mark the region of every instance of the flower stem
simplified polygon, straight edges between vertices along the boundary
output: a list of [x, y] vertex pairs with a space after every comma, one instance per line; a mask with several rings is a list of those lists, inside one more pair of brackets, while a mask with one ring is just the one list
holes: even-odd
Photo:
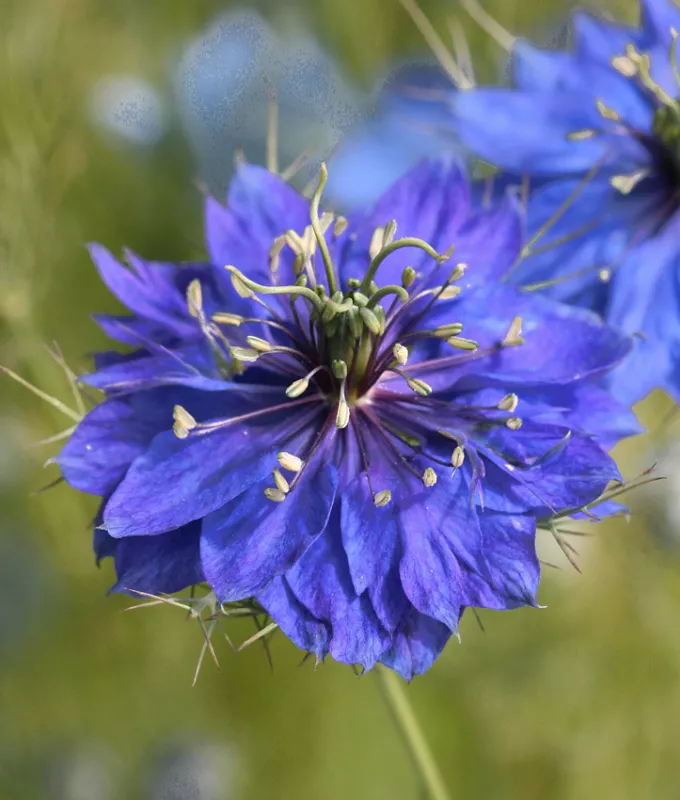
[[431, 800], [452, 800], [423, 733], [416, 718], [406, 693], [403, 681], [395, 672], [379, 664], [374, 669], [380, 683], [381, 692], [397, 724], [418, 772]]

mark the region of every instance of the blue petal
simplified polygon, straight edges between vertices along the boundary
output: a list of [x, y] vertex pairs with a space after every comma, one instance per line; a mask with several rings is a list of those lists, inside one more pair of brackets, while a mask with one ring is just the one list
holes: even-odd
[[[116, 400], [108, 400], [90, 411], [78, 426], [70, 439], [55, 460], [59, 465], [66, 481], [76, 489], [95, 495], [105, 496], [110, 494], [123, 477], [131, 462], [143, 452], [160, 428], [157, 416], [144, 416], [128, 403]], [[173, 424], [171, 415], [168, 423]]]
[[671, 38], [671, 29], [680, 29], [680, 10], [674, 0], [641, 0], [641, 23], [643, 28], [648, 35], [670, 46]]
[[207, 395], [182, 389], [174, 390], [165, 388], [154, 390], [120, 400], [108, 400], [96, 407], [80, 422], [72, 436], [55, 460], [69, 484], [82, 491], [101, 496], [109, 495], [124, 476], [131, 462], [144, 452], [156, 434], [172, 427], [174, 404], [190, 406], [194, 415], [199, 421], [215, 414], [220, 406], [220, 399], [211, 394]]
[[624, 54], [628, 43], [632, 43], [641, 51], [646, 50], [649, 44], [649, 38], [639, 29], [622, 25], [603, 19], [597, 19], [587, 12], [583, 11], [577, 11], [571, 16], [575, 42], [575, 51], [578, 56], [597, 61], [604, 65], [610, 65], [612, 58]]
[[[535, 84], [532, 96], [537, 96], [542, 91], [547, 99], [554, 95], [563, 99], [579, 97], [585, 108], [590, 114], [592, 127], [602, 127], [602, 121], [596, 106], [597, 100], [601, 99], [618, 112], [627, 123], [641, 130], [648, 130], [651, 125], [652, 108], [649, 99], [640, 92], [636, 84], [613, 69], [610, 60], [604, 63], [587, 58], [579, 59], [569, 53], [545, 51], [540, 50], [520, 41], [513, 54], [516, 58], [517, 71], [526, 88], [531, 91], [531, 83]], [[625, 47], [617, 54], [623, 55]]]
[[[591, 435], [604, 449], [609, 450], [617, 444], [621, 439], [643, 433], [644, 429], [628, 404], [623, 403], [609, 391], [600, 386], [579, 385], [573, 395], [573, 399], [570, 403], [571, 412], [566, 417], [566, 422], [578, 429]], [[620, 367], [613, 371], [612, 376], [620, 369], [626, 368], [631, 357]]]
[[[399, 578], [398, 566], [401, 555], [401, 546], [398, 526], [399, 506], [396, 501], [383, 508], [376, 507], [365, 473], [361, 473], [343, 493], [341, 507], [341, 523], [342, 539], [355, 592], [360, 595], [367, 591], [379, 620], [388, 632], [392, 633], [401, 621], [409, 606]], [[376, 470], [372, 469], [373, 482], [378, 480], [382, 491], [388, 484], [376, 476]], [[403, 483], [397, 489], [404, 491]]]
[[680, 397], [680, 382], [678, 378], [677, 355], [680, 350], [680, 285], [678, 277], [679, 253], [673, 220], [662, 235], [649, 240], [634, 250], [614, 276], [608, 320], [629, 332], [640, 332], [643, 338], [637, 342], [632, 355], [610, 377], [609, 384], [614, 395], [622, 402], [637, 402], [655, 387], [667, 388], [675, 397]]
[[[327, 190], [330, 197], [349, 208], [364, 207], [374, 202], [397, 180], [420, 160], [452, 149], [451, 137], [447, 134], [448, 118], [444, 103], [428, 101], [419, 104], [399, 98], [389, 97], [395, 107], [366, 121], [362, 120], [358, 126], [344, 135], [329, 164], [329, 178]], [[450, 93], [450, 81], [441, 94]]]
[[186, 345], [174, 350], [163, 349], [152, 354], [139, 353], [135, 357], [118, 360], [80, 378], [84, 383], [111, 394], [122, 394], [139, 391], [170, 384], [208, 390], [224, 390], [225, 382], [217, 370], [214, 356], [206, 339], [194, 345]]
[[539, 48], [519, 39], [514, 42], [512, 56], [513, 72], [516, 85], [524, 91], [550, 91], [560, 88], [567, 72], [579, 68], [574, 62], [573, 56], [569, 53]]
[[395, 634], [392, 647], [381, 656], [381, 662], [397, 672], [406, 680], [410, 681], [414, 676], [422, 674], [428, 670], [442, 651], [451, 635], [449, 628], [441, 623], [412, 609], [397, 633]]
[[160, 536], [150, 537], [130, 537], [118, 541], [115, 553], [115, 566], [118, 580], [110, 591], [132, 593], [136, 590], [153, 594], [163, 593], [170, 594], [204, 581], [199, 554], [199, 543], [201, 523], [198, 521]]
[[292, 590], [297, 598], [310, 612], [314, 617], [327, 623], [332, 632], [329, 648], [331, 656], [341, 663], [360, 664], [367, 670], [371, 669], [390, 643], [389, 636], [379, 622], [367, 595], [357, 596], [351, 581], [345, 553], [341, 543], [339, 511], [336, 506], [331, 522], [325, 534], [318, 538], [286, 576]]
[[[598, 274], [603, 267], [616, 265], [624, 253], [631, 235], [650, 214], [655, 214], [660, 195], [652, 189], [625, 197], [610, 186], [608, 175], [597, 175], [587, 186], [582, 188], [578, 197], [535, 245], [536, 255], [527, 256], [510, 279], [516, 285], [549, 282], [546, 291], [556, 298], [589, 306], [599, 311], [589, 300], [597, 301], [602, 291], [606, 294], [607, 286], [603, 287]], [[530, 197], [527, 227], [532, 234], [542, 229], [569, 200], [582, 184], [581, 179], [571, 178], [548, 182], [534, 189]]]
[[535, 546], [536, 519], [532, 516], [499, 514], [486, 511], [478, 515], [479, 522], [484, 540], [484, 549], [490, 574], [489, 583], [477, 581], [478, 597], [468, 605], [503, 610], [536, 605], [536, 595], [540, 578], [540, 565]]
[[[255, 424], [239, 422], [206, 435], [191, 435], [185, 439], [178, 439], [171, 431], [158, 434], [147, 451], [133, 462], [125, 478], [109, 500], [104, 513], [105, 528], [114, 537], [157, 534], [177, 528], [216, 510], [265, 477], [276, 463], [276, 451], [283, 449], [301, 450], [310, 435], [314, 435], [316, 411], [301, 413], [291, 409], [288, 413], [276, 415], [268, 425], [266, 415], [255, 420]], [[229, 409], [229, 400], [236, 395], [226, 393], [222, 396]], [[241, 399], [239, 412], [251, 410]]]
[[277, 577], [258, 593], [257, 600], [264, 607], [288, 638], [300, 648], [314, 654], [318, 662], [324, 658], [328, 651], [330, 636], [328, 627], [322, 622], [314, 617], [295, 597], [284, 577]]
[[[212, 261], [219, 266], [234, 265], [255, 282], [267, 283], [271, 281], [269, 252], [275, 238], [292, 229], [301, 234], [310, 221], [309, 214], [309, 202], [281, 178], [263, 168], [252, 165], [244, 164], [239, 166], [230, 186], [227, 209], [210, 197], [206, 200], [206, 236], [208, 250]], [[285, 262], [289, 273], [281, 277], [281, 283], [292, 283], [292, 257]], [[284, 253], [284, 257], [293, 255], [288, 249]]]
[[90, 254], [103, 280], [112, 293], [131, 311], [144, 319], [149, 320], [179, 336], [194, 336], [198, 326], [189, 313], [186, 298], [186, 290], [191, 280], [198, 279], [203, 285], [206, 298], [215, 301], [218, 274], [211, 264], [178, 264], [146, 261], [130, 251], [126, 251], [126, 257], [131, 269], [124, 266], [104, 247], [95, 243], [89, 246]]
[[[456, 234], [469, 217], [469, 187], [464, 170], [451, 158], [421, 162], [391, 187], [368, 213], [351, 218], [352, 232], [342, 257], [342, 278], [345, 282], [350, 278], [363, 278], [369, 263], [369, 247], [375, 228], [386, 225], [391, 219], [397, 222], [397, 238], [414, 237], [423, 239], [439, 252], [443, 252], [456, 242]], [[404, 266], [411, 265], [417, 270], [432, 270], [435, 266], [434, 260], [418, 249], [410, 248], [393, 253], [380, 267], [377, 280], [380, 285], [400, 283]]]
[[290, 568], [326, 527], [335, 498], [337, 486], [337, 470], [325, 462], [327, 449], [324, 445], [306, 466], [294, 488], [282, 503], [271, 502], [264, 495], [264, 489], [273, 485], [271, 475], [205, 518], [201, 544], [201, 557], [207, 579], [221, 601], [237, 600], [249, 597], [259, 592], [274, 578]]
[[[632, 342], [626, 335], [604, 324], [598, 316], [589, 311], [558, 303], [535, 293], [522, 293], [502, 284], [462, 293], [460, 301], [435, 311], [423, 320], [422, 326], [430, 328], [453, 321], [461, 322], [467, 335], [481, 344], [477, 355], [458, 367], [447, 370], [435, 362], [431, 368], [425, 364], [409, 369], [414, 376], [423, 378], [437, 391], [445, 390], [466, 374], [478, 382], [489, 381], [511, 386], [566, 383], [599, 374], [621, 362], [630, 352]], [[524, 345], [495, 349], [504, 338], [515, 315], [521, 317]], [[486, 358], [478, 355], [486, 348], [491, 352]], [[441, 354], [450, 355], [450, 347]]]
[[517, 197], [514, 192], [508, 191], [502, 195], [500, 201], [487, 211], [480, 211], [472, 215], [456, 234], [454, 255], [456, 263], [465, 263], [468, 267], [465, 286], [476, 286], [503, 278], [517, 261], [523, 244], [524, 234], [524, 215]]
[[558, 510], [580, 507], [596, 501], [611, 480], [620, 480], [620, 475], [615, 463], [592, 439], [579, 434], [572, 434], [566, 446], [558, 450], [554, 456], [542, 462], [539, 466], [528, 469], [524, 469], [507, 464], [504, 459], [483, 446], [479, 446], [479, 450], [484, 456], [486, 461], [499, 467], [500, 471], [488, 470], [484, 481], [486, 506], [499, 510], [515, 511], [517, 502], [524, 502], [526, 509], [533, 509], [538, 515], [549, 515]]
[[418, 611], [441, 622], [455, 633], [467, 596], [466, 571], [479, 572], [484, 576], [487, 572], [482, 551], [482, 538], [476, 512], [470, 503], [470, 494], [462, 485], [459, 472], [457, 476], [457, 484], [443, 489], [440, 484], [423, 492], [419, 499], [413, 498], [408, 507], [402, 509], [400, 517], [403, 551], [400, 567], [400, 575], [405, 594]]
[[571, 132], [592, 127], [596, 123], [597, 110], [584, 102], [579, 95], [551, 94], [541, 92], [521, 93], [506, 89], [481, 89], [457, 93], [453, 101], [456, 131], [465, 145], [482, 158], [509, 171], [534, 175], [563, 174], [587, 171], [608, 152], [609, 143], [599, 138], [576, 142], [568, 140], [567, 135]]

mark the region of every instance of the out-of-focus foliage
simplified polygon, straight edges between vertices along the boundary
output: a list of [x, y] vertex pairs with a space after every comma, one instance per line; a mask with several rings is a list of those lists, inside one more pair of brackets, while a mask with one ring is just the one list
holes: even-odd
[[[201, 798], [419, 798], [419, 787], [370, 676], [358, 680], [346, 667], [299, 665], [299, 652], [282, 640], [273, 642], [274, 672], [257, 645], [235, 656], [224, 642], [217, 642], [221, 673], [207, 660], [195, 688], [190, 684], [201, 643], [200, 630], [176, 608], [154, 608], [120, 614], [130, 600], [104, 597], [113, 577], [108, 563], [95, 570], [89, 541], [95, 502], [61, 485], [33, 498], [28, 494], [57, 476], [41, 467], [53, 447], [29, 449], [27, 445], [65, 428], [69, 420], [5, 378], [0, 388], [0, 796], [10, 798]], [[56, 339], [77, 372], [87, 366], [87, 352], [105, 345], [87, 313], [116, 310], [89, 262], [83, 243], [95, 239], [116, 249], [125, 244], [150, 257], [188, 259], [202, 254], [201, 198], [188, 145], [181, 136], [172, 78], [183, 49], [225, 8], [225, 3], [121, 0], [3, 0], [0, 17], [0, 361], [68, 402], [68, 387], [44, 346]], [[511, 800], [676, 798], [680, 793], [676, 752], [680, 693], [680, 554], [656, 534], [663, 518], [646, 515], [600, 528], [594, 540], [577, 540], [584, 575], [573, 573], [559, 552], [545, 555], [564, 569], [547, 570], [541, 596], [547, 610], [485, 615], [483, 635], [472, 616], [464, 621], [462, 646], [452, 643], [431, 673], [409, 689], [455, 797]], [[366, 91], [396, 58], [428, 54], [401, 5], [390, 0], [253, 3], [284, 37], [307, 26], [338, 63], [343, 79]], [[134, 76], [155, 92], [146, 107], [164, 129], [158, 141], [138, 144], [120, 139], [92, 121], [94, 91], [110, 76]], [[547, 43], [559, 36], [567, 2], [532, 4], [511, 0], [490, 0], [485, 4], [507, 28]], [[662, 421], [671, 408], [663, 398], [652, 398], [642, 410], [655, 435], [621, 447], [623, 468], [630, 475], [650, 463], [652, 449], [672, 431]], [[481, 77], [492, 80], [503, 63], [503, 54], [459, 10]], [[447, 16], [458, 3], [435, 0], [422, 4], [447, 38]], [[632, 20], [632, 2], [607, 5]], [[241, 623], [230, 631], [238, 641], [254, 632]], [[643, 489], [632, 506], [643, 508]]]

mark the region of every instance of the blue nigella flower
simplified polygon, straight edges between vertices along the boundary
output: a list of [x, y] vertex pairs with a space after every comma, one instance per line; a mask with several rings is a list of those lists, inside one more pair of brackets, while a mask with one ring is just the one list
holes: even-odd
[[315, 654], [371, 668], [379, 659], [407, 678], [427, 670], [457, 627], [465, 606], [505, 610], [535, 604], [540, 571], [535, 549], [536, 520], [595, 501], [619, 471], [604, 449], [637, 428], [633, 416], [598, 386], [599, 377], [628, 354], [629, 340], [586, 311], [520, 292], [499, 283], [522, 247], [522, 219], [512, 194], [488, 211], [474, 208], [465, 176], [454, 163], [422, 163], [390, 189], [371, 210], [347, 219], [317, 212], [325, 174], [311, 203], [265, 169], [243, 165], [232, 184], [227, 206], [207, 200], [207, 238], [211, 264], [182, 266], [147, 262], [129, 254], [130, 271], [99, 246], [91, 253], [109, 288], [134, 312], [131, 318], [98, 318], [108, 334], [139, 349], [125, 356], [106, 355], [86, 381], [106, 391], [107, 399], [84, 418], [57, 460], [69, 484], [103, 498], [96, 552], [115, 557], [118, 591], [172, 592], [205, 580], [222, 602], [254, 597], [297, 645]]
[[641, 0], [641, 27], [633, 28], [595, 19], [581, 11], [573, 17], [574, 44], [570, 52], [540, 50], [518, 40], [512, 52], [516, 89], [484, 89], [456, 94], [453, 101], [457, 132], [470, 149], [507, 172], [504, 183], [526, 179], [531, 190], [527, 223], [530, 236], [548, 229], [512, 278], [522, 284], [548, 283], [554, 296], [596, 309], [613, 325], [643, 336], [631, 358], [612, 377], [612, 389], [619, 398], [636, 402], [658, 385], [680, 399], [680, 286], [678, 282], [680, 263], [680, 78], [676, 51], [680, 9], [671, 0]]

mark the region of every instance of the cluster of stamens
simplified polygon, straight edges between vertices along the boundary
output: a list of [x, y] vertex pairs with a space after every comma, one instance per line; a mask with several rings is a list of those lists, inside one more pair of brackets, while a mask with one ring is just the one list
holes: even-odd
[[[411, 237], [396, 239], [397, 222], [391, 221], [375, 230], [368, 249], [370, 262], [363, 279], [349, 279], [345, 288], [340, 288], [325, 235], [331, 232], [333, 244], [347, 231], [347, 220], [328, 213], [319, 216], [318, 207], [328, 173], [322, 165], [319, 184], [310, 204], [310, 224], [302, 234], [290, 230], [275, 239], [270, 250], [270, 284], [257, 284], [232, 265], [226, 267], [237, 295], [253, 300], [267, 311], [267, 316], [249, 318], [229, 313], [216, 312], [208, 319], [204, 309], [200, 283], [194, 280], [186, 292], [189, 309], [217, 354], [226, 378], [235, 375], [243, 365], [265, 360], [271, 370], [294, 377], [285, 390], [290, 405], [325, 404], [331, 409], [325, 424], [343, 430], [349, 426], [355, 412], [364, 412], [412, 473], [411, 464], [393, 444], [395, 439], [423, 455], [419, 440], [386, 423], [381, 425], [369, 408], [377, 395], [393, 396], [377, 384], [386, 372], [403, 379], [415, 398], [429, 398], [433, 388], [414, 373], [424, 362], [409, 368], [409, 348], [426, 338], [446, 341], [456, 353], [439, 359], [444, 367], [485, 355], [474, 340], [462, 336], [463, 326], [457, 322], [426, 330], [417, 327], [435, 303], [456, 298], [462, 289], [454, 284], [464, 276], [466, 265], [456, 264], [436, 287], [419, 287], [419, 274], [410, 266], [403, 270], [400, 283], [379, 287], [375, 280], [380, 266], [390, 255], [404, 248], [415, 248], [426, 253], [439, 267], [449, 260], [453, 247], [441, 255], [424, 240]], [[272, 486], [264, 490], [268, 500], [282, 503], [294, 488], [323, 436], [313, 436], [303, 458], [286, 452], [279, 453]], [[202, 424], [180, 405], [175, 408], [174, 431], [179, 438], [203, 434], [285, 407], [280, 405], [234, 418]], [[519, 400], [513, 393], [501, 399], [493, 411], [507, 414], [496, 420], [484, 419], [484, 424], [502, 424], [515, 431], [520, 427], [522, 419], [512, 416]], [[252, 335], [239, 338], [240, 344], [233, 344], [223, 330], [250, 323], [264, 325], [272, 329], [272, 340]], [[354, 428], [376, 507], [386, 506], [392, 498], [389, 490], [373, 491], [366, 449], [358, 421]], [[441, 435], [456, 441], [449, 464], [455, 471], [463, 465], [466, 451], [456, 435], [440, 430]], [[515, 319], [498, 347], [513, 347], [522, 343], [520, 318]], [[293, 285], [280, 284], [282, 258], [287, 247], [292, 253]], [[284, 317], [266, 302], [266, 296], [285, 296], [290, 310]], [[418, 476], [427, 488], [435, 485], [438, 473], [431, 466]], [[324, 264], [325, 283], [316, 272], [320, 261]], [[396, 393], [394, 403], [409, 396]], [[289, 480], [283, 472], [293, 473]]]
[[[649, 133], [637, 130], [623, 119], [620, 113], [600, 99], [596, 101], [597, 109], [605, 125], [601, 128], [591, 128], [575, 131], [567, 137], [573, 141], [584, 141], [600, 135], [620, 135], [629, 136], [658, 152], [660, 144], [662, 153], [669, 157], [680, 184], [680, 99], [672, 96], [653, 78], [651, 57], [649, 53], [640, 53], [633, 43], [628, 43], [625, 54], [612, 58], [611, 66], [624, 77], [634, 81], [656, 106], [653, 120], [651, 141]], [[651, 168], [642, 168], [629, 174], [614, 175], [610, 180], [611, 185], [624, 195], [628, 195], [645, 179], [651, 175]], [[677, 53], [678, 33], [671, 27], [671, 38], [670, 61], [677, 86], [680, 91], [680, 70]]]

